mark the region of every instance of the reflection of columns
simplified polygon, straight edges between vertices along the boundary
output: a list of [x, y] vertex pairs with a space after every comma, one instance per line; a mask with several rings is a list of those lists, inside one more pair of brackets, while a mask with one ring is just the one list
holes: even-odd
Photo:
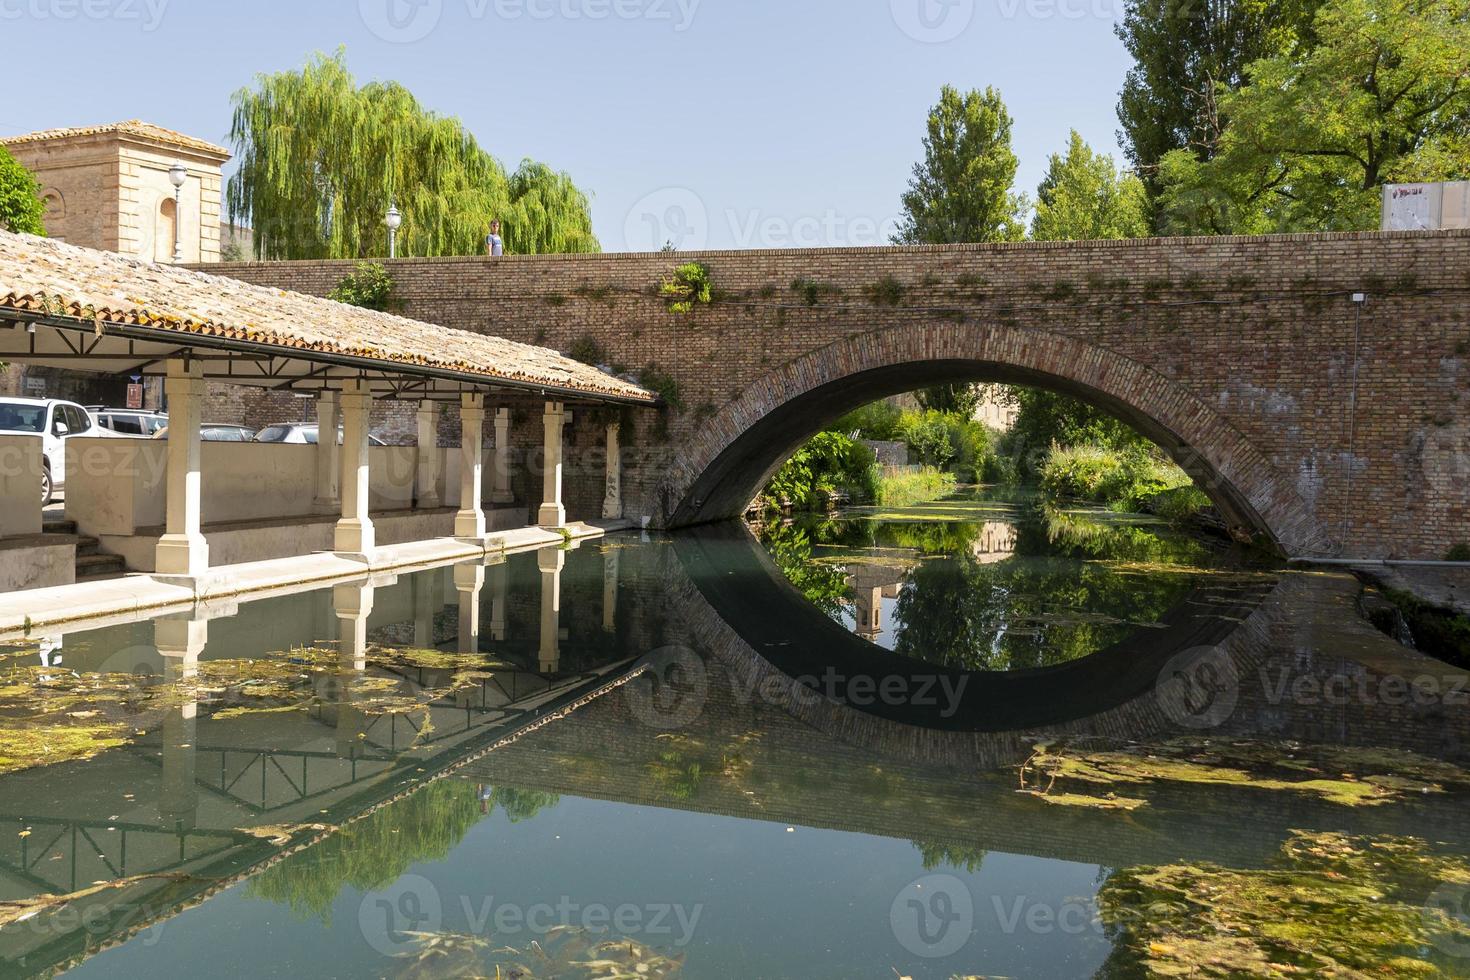
[[375, 587], [369, 580], [333, 588], [333, 605], [338, 623], [338, 644], [339, 656], [335, 688], [336, 714], [336, 738], [339, 756], [351, 757], [357, 752], [360, 736], [366, 732], [367, 721], [365, 715], [353, 703], [353, 687], [366, 675], [368, 620], [374, 607]]
[[620, 422], [615, 422], [608, 425], [606, 431], [606, 463], [605, 496], [602, 517], [608, 520], [620, 520], [623, 516], [622, 491], [621, 485], [622, 475], [620, 448]]
[[565, 562], [565, 551], [559, 547], [548, 547], [538, 551], [538, 565], [542, 578], [539, 662], [538, 671], [544, 674], [556, 673], [559, 669], [560, 617], [560, 581]]
[[514, 499], [510, 479], [510, 436], [511, 414], [509, 408], [499, 408], [494, 419], [495, 437], [493, 488], [492, 501], [497, 504], [510, 504]]
[[458, 651], [462, 654], [475, 654], [479, 652], [480, 621], [480, 599], [485, 580], [485, 568], [481, 563], [470, 565], [459, 565], [453, 569], [455, 585], [458, 592], [459, 616]]
[[369, 446], [368, 432], [372, 402], [370, 390], [364, 381], [351, 381], [342, 396], [343, 433], [341, 491], [341, 517], [335, 531], [335, 552], [371, 558], [375, 543], [374, 527], [369, 514], [370, 489]]
[[604, 553], [603, 586], [603, 629], [607, 632], [615, 632], [617, 611], [619, 579], [620, 551], [617, 547], [608, 546]]
[[410, 580], [413, 593], [414, 623], [414, 647], [427, 651], [436, 647], [435, 624], [437, 614], [442, 605], [440, 598], [440, 573], [425, 573], [416, 575]]
[[[164, 715], [161, 733], [161, 779], [158, 805], [160, 816], [171, 829], [181, 831], [194, 829], [199, 801], [196, 779], [196, 736], [197, 702], [181, 697], [176, 707], [170, 707]], [[197, 677], [199, 657], [207, 644], [208, 630], [207, 621], [182, 617], [160, 619], [155, 622], [155, 645], [164, 660], [164, 690], [176, 695], [191, 686]]]
[[544, 416], [543, 501], [538, 514], [538, 526], [549, 528], [559, 528], [566, 524], [566, 516], [562, 498], [563, 452], [563, 432], [568, 416], [562, 403], [547, 402]]
[[491, 601], [490, 637], [493, 642], [504, 642], [507, 634], [507, 566], [502, 556], [500, 561], [490, 566], [488, 572]]
[[460, 509], [456, 517], [455, 534], [457, 538], [481, 541], [485, 538], [486, 523], [482, 500], [483, 494], [483, 429], [485, 417], [484, 394], [463, 394], [460, 412], [462, 428], [461, 453], [461, 484]]
[[883, 587], [855, 588], [855, 634], [871, 641], [875, 641], [882, 631], [881, 617]]
[[439, 403], [429, 400], [420, 401], [417, 416], [417, 460], [415, 484], [415, 506], [420, 509], [434, 509], [442, 505], [439, 489], [442, 457], [438, 449], [438, 436], [440, 413]]
[[205, 386], [202, 362], [190, 363], [178, 359], [168, 361], [166, 387], [169, 400], [170, 422], [167, 446], [166, 507], [166, 532], [156, 546], [155, 567], [158, 574], [185, 577], [199, 577], [207, 571], [209, 562], [207, 543], [202, 533], [200, 412]]
[[340, 505], [339, 484], [341, 467], [339, 441], [334, 437], [340, 428], [340, 405], [338, 392], [334, 390], [325, 390], [319, 393], [316, 408], [318, 431], [318, 444], [316, 450], [316, 508], [324, 514], [337, 514]]

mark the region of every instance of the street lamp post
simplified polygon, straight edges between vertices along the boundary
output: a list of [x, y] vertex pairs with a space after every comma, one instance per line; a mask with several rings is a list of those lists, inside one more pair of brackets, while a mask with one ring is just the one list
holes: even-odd
[[173, 263], [180, 264], [183, 260], [181, 238], [182, 206], [182, 189], [187, 178], [187, 170], [182, 163], [175, 162], [168, 171], [169, 178], [175, 190], [174, 241]]
[[391, 203], [386, 216], [386, 223], [389, 234], [389, 242], [390, 258], [396, 258], [396, 235], [402, 223], [402, 216], [396, 205]]

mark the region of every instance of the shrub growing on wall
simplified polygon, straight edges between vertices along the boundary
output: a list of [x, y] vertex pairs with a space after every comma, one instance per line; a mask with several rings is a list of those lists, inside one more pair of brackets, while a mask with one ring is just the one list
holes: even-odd
[[382, 264], [371, 262], [358, 263], [354, 272], [343, 278], [328, 296], [335, 301], [377, 311], [388, 311], [395, 282]]

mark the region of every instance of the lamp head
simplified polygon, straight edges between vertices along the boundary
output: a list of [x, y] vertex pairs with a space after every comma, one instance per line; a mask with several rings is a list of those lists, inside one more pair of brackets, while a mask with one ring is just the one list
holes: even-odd
[[168, 172], [170, 181], [176, 189], [181, 189], [187, 178], [187, 170], [182, 163], [175, 163], [170, 168]]

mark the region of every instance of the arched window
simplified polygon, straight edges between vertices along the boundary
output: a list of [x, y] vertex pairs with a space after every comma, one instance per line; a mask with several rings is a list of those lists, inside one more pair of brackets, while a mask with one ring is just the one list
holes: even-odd
[[66, 241], [65, 212], [65, 202], [61, 192], [53, 188], [47, 188], [42, 193], [42, 200], [45, 206], [43, 222], [48, 237], [61, 241]]
[[177, 206], [174, 198], [165, 198], [160, 205], [156, 228], [154, 247], [154, 261], [161, 263], [171, 262], [174, 256], [177, 215]]

